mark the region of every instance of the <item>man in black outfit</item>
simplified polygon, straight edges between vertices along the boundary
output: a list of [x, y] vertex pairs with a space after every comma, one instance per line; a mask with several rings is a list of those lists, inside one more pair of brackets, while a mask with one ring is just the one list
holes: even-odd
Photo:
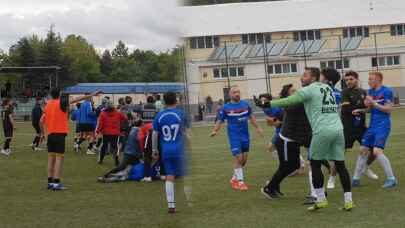
[[32, 111], [31, 115], [32, 125], [36, 132], [36, 136], [35, 136], [31, 146], [34, 151], [40, 150], [39, 145], [41, 140], [41, 136], [40, 121], [43, 111], [41, 105], [42, 107], [42, 98], [38, 97], [36, 99], [36, 103]]
[[[273, 176], [271, 180], [267, 182], [266, 186], [261, 189], [262, 194], [271, 199], [274, 198], [278, 198], [284, 195], [280, 189], [280, 184], [285, 178], [296, 170], [300, 168], [300, 147], [302, 146], [309, 147], [312, 133], [303, 105], [297, 105], [297, 106], [284, 109], [284, 115], [282, 128], [276, 143], [279, 161], [279, 166], [276, 172]], [[287, 97], [293, 94], [295, 90], [292, 84], [284, 85], [280, 95], [281, 98]]]
[[[353, 111], [357, 109], [366, 109], [364, 102], [367, 95], [367, 92], [359, 87], [359, 77], [356, 71], [350, 71], [345, 74], [344, 80], [346, 81], [347, 88], [342, 91], [342, 120], [344, 128], [345, 141], [346, 145], [345, 144], [346, 149], [352, 149], [355, 142], [361, 143], [363, 136], [367, 129], [366, 124], [366, 114], [363, 112], [354, 114]], [[374, 153], [369, 153], [369, 157], [367, 163], [367, 167], [364, 171], [369, 178], [375, 180], [379, 177], [368, 167], [375, 159]]]

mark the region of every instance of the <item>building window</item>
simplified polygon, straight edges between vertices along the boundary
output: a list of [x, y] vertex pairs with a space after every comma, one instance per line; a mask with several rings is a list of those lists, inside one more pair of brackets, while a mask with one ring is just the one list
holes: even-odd
[[400, 64], [400, 56], [398, 55], [394, 56], [383, 56], [376, 58], [377, 57], [372, 57], [371, 59], [371, 63], [372, 67], [377, 67], [377, 66], [381, 67], [390, 66], [399, 66]]
[[214, 68], [213, 71], [213, 77], [216, 78], [220, 78], [221, 77], [220, 70], [218, 68]]
[[241, 36], [242, 40], [242, 44], [262, 44], [263, 42], [270, 43], [271, 41], [271, 34], [267, 33], [253, 33], [251, 34], [242, 34]]
[[244, 68], [242, 67], [238, 67], [238, 76], [244, 76]]
[[322, 61], [321, 60], [320, 65], [321, 69], [332, 68], [337, 70], [346, 69], [350, 68], [349, 60], [348, 58], [344, 58], [343, 61], [343, 63], [341, 59], [336, 60]]
[[391, 36], [400, 36], [405, 35], [405, 24], [397, 24], [395, 25], [391, 25], [391, 30], [390, 28]]
[[203, 37], [192, 37], [190, 40], [190, 48], [193, 49], [200, 49], [218, 47], [219, 45], [219, 37], [215, 36], [207, 36]]
[[344, 38], [361, 37], [369, 37], [369, 28], [365, 26], [363, 27], [356, 27], [344, 28], [343, 31], [343, 36]]
[[230, 77], [239, 77], [244, 76], [244, 67], [235, 67], [231, 66], [233, 67], [229, 67], [229, 72], [228, 69], [226, 67], [220, 68], [214, 68], [213, 71], [213, 77], [216, 78], [227, 78], [228, 76], [228, 71]]
[[288, 74], [297, 73], [297, 64], [295, 63], [286, 63], [282, 64], [276, 64], [268, 65], [268, 72], [270, 75], [275, 74], [275, 75], [280, 74]]
[[232, 77], [236, 77], [237, 75], [237, 68], [233, 67], [232, 67], [230, 68], [229, 69], [231, 78]]
[[294, 41], [298, 41], [313, 40], [319, 40], [321, 39], [321, 35], [320, 30], [305, 30], [303, 31], [298, 31], [293, 33], [293, 35]]

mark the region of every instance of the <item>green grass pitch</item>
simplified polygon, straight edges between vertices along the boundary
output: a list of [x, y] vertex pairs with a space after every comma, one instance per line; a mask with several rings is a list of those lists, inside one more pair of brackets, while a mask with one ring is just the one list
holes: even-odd
[[[251, 132], [252, 140], [248, 163], [245, 172], [245, 179], [250, 188], [247, 192], [238, 192], [230, 188], [229, 181], [232, 171], [232, 158], [229, 152], [225, 129], [215, 138], [208, 138], [212, 127], [196, 127], [192, 129], [191, 175], [193, 207], [188, 206], [182, 193], [182, 183], [176, 185], [176, 198], [179, 213], [175, 215], [167, 215], [163, 182], [144, 183], [132, 182], [109, 184], [98, 184], [95, 178], [112, 167], [112, 159], [108, 156], [104, 165], [96, 165], [96, 157], [73, 153], [71, 134], [67, 141], [68, 150], [64, 167], [63, 181], [70, 189], [62, 192], [51, 192], [45, 189], [47, 156], [45, 151], [34, 152], [27, 146], [32, 140], [33, 131], [29, 123], [19, 123], [12, 143], [13, 153], [11, 157], [0, 156], [0, 227], [137, 227], [295, 227], [405, 227], [405, 196], [402, 182], [405, 178], [405, 109], [400, 109], [393, 112], [393, 130], [386, 150], [400, 184], [394, 189], [385, 190], [381, 188], [384, 180], [383, 171], [377, 162], [372, 167], [381, 180], [375, 181], [362, 177], [362, 187], [353, 189], [353, 197], [357, 207], [351, 212], [342, 212], [337, 209], [342, 206], [343, 197], [339, 183], [335, 190], [329, 191], [330, 208], [314, 213], [307, 212], [302, 203], [308, 192], [307, 175], [287, 178], [282, 185], [282, 191], [286, 194], [285, 198], [277, 200], [266, 200], [259, 192], [260, 188], [276, 169], [277, 163], [265, 149], [267, 142], [272, 136], [273, 130], [263, 124], [267, 141], [257, 136], [254, 131]], [[347, 152], [347, 164], [351, 174], [353, 171], [358, 149], [357, 145], [353, 150]]]

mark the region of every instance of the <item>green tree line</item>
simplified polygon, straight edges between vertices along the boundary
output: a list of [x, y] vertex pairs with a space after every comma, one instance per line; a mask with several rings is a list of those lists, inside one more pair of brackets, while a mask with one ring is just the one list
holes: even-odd
[[[118, 41], [114, 49], [110, 50], [106, 49], [103, 53], [98, 53], [92, 44], [87, 41], [83, 36], [71, 34], [63, 38], [51, 27], [44, 38], [34, 35], [23, 37], [10, 47], [8, 53], [4, 51], [0, 50], [0, 66], [24, 67], [39, 66], [60, 66], [59, 79], [60, 85], [66, 86], [82, 82], [169, 82], [180, 81], [181, 77], [181, 61], [180, 49], [173, 49], [169, 51], [158, 53], [148, 50], [142, 50], [138, 49], [130, 51], [124, 42]], [[49, 75], [39, 72], [28, 72], [18, 76], [28, 84], [34, 87], [37, 83], [46, 82]]]

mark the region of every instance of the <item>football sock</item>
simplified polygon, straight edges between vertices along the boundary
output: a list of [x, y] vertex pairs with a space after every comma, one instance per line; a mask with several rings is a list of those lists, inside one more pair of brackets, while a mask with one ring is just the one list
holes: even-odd
[[86, 140], [83, 138], [79, 138], [77, 142], [78, 146], [79, 145]]
[[313, 186], [312, 177], [312, 172], [310, 169], [308, 175], [310, 188], [311, 194], [312, 197], [316, 198], [317, 195], [316, 194], [315, 190]]
[[244, 181], [243, 170], [242, 168], [237, 168], [234, 170], [236, 178], [239, 182], [243, 182]]
[[301, 154], [300, 157], [300, 167], [303, 168], [305, 167], [305, 161], [302, 156]]
[[359, 155], [357, 161], [355, 170], [354, 174], [353, 179], [360, 179], [361, 176], [366, 166], [367, 161], [368, 157], [367, 155]]
[[95, 142], [89, 142], [88, 149], [93, 149], [94, 143]]
[[100, 146], [102, 143], [102, 138], [99, 138], [97, 141], [96, 147], [100, 147]]
[[166, 196], [168, 204], [168, 208], [174, 208], [176, 207], [175, 203], [174, 190], [174, 182], [170, 181], [165, 181], [165, 184]]
[[344, 195], [344, 202], [347, 203], [352, 202], [352, 192], [345, 192]]
[[58, 178], [54, 178], [53, 181], [53, 183], [60, 183], [60, 179]]
[[6, 150], [10, 148], [10, 146], [11, 138], [7, 138], [5, 141], [3, 149]]
[[392, 179], [396, 178], [394, 176], [390, 162], [387, 157], [383, 154], [379, 154], [377, 157], [377, 159], [383, 168], [386, 176], [388, 179]]
[[326, 199], [324, 188], [317, 188], [319, 189], [315, 189], [316, 194], [317, 198], [317, 202], [325, 201]]
[[345, 162], [343, 161], [335, 161], [336, 170], [339, 175], [342, 187], [343, 187], [343, 192], [351, 192], [351, 185], [350, 176], [348, 171], [345, 165]]
[[55, 183], [53, 181], [53, 177], [48, 177], [48, 183]]

